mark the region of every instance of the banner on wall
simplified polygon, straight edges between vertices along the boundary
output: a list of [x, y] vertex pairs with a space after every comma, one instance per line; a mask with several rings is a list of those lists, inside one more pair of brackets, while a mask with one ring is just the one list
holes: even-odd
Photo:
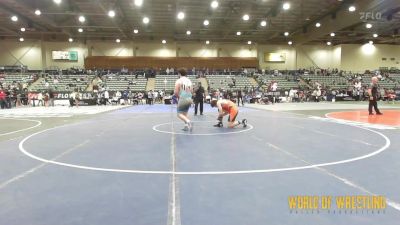
[[264, 55], [264, 61], [267, 62], [280, 62], [282, 63], [286, 61], [286, 54], [284, 53], [271, 53], [265, 52]]
[[78, 52], [76, 51], [52, 51], [52, 59], [55, 60], [61, 60], [74, 61], [78, 61]]

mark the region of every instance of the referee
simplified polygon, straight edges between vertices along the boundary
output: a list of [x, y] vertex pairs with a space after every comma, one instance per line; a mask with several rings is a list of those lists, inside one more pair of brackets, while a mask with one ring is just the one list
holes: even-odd
[[375, 76], [371, 78], [372, 84], [371, 82], [371, 86], [368, 90], [369, 96], [369, 115], [374, 115], [372, 109], [373, 107], [377, 115], [383, 115], [378, 108], [377, 104], [378, 96], [378, 78]]
[[198, 85], [198, 87], [195, 92], [194, 103], [195, 101], [195, 111], [194, 115], [197, 115], [199, 103], [200, 105], [200, 115], [203, 115], [203, 106], [205, 94], [205, 91], [201, 84], [201, 82], [199, 82]]

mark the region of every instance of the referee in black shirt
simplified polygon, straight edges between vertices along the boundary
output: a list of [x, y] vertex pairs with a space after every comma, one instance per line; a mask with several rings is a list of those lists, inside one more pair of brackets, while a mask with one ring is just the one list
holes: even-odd
[[371, 80], [372, 81], [370, 89], [368, 89], [369, 97], [369, 115], [374, 115], [372, 111], [372, 109], [373, 107], [377, 115], [383, 115], [378, 108], [377, 104], [378, 96], [378, 78], [374, 76]]
[[203, 115], [203, 106], [205, 94], [205, 91], [200, 82], [199, 81], [197, 90], [195, 92], [194, 103], [195, 101], [195, 115], [197, 115], [198, 110], [198, 106], [200, 103], [200, 115]]

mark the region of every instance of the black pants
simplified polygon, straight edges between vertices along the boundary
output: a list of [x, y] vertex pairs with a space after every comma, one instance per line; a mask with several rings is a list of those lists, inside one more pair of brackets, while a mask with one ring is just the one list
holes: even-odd
[[72, 98], [69, 99], [70, 107], [73, 107], [75, 103], [74, 99]]
[[5, 109], [6, 107], [6, 101], [4, 100], [0, 100], [0, 105], [1, 109]]
[[198, 110], [198, 106], [200, 103], [200, 113], [202, 116], [203, 112], [203, 101], [204, 103], [203, 99], [195, 99], [195, 115], [197, 115]]
[[379, 111], [377, 104], [377, 100], [375, 99], [371, 100], [369, 100], [369, 114], [372, 114], [372, 111], [373, 107], [376, 113], [380, 113], [380, 109]]

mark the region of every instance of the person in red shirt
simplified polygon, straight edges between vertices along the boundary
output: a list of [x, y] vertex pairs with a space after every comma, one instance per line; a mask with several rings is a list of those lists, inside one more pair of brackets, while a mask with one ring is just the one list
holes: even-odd
[[248, 120], [244, 119], [241, 121], [237, 121], [236, 118], [238, 114], [238, 108], [235, 103], [229, 100], [225, 99], [218, 100], [214, 99], [215, 100], [211, 100], [210, 105], [211, 103], [211, 107], [218, 107], [219, 116], [218, 117], [218, 123], [213, 126], [218, 127], [222, 127], [223, 125], [222, 120], [224, 116], [229, 115], [228, 120], [228, 126], [229, 128], [233, 128], [237, 126], [242, 124], [244, 128], [247, 127], [247, 121]]
[[6, 94], [2, 88], [0, 88], [0, 103], [1, 109], [4, 109], [6, 106]]

